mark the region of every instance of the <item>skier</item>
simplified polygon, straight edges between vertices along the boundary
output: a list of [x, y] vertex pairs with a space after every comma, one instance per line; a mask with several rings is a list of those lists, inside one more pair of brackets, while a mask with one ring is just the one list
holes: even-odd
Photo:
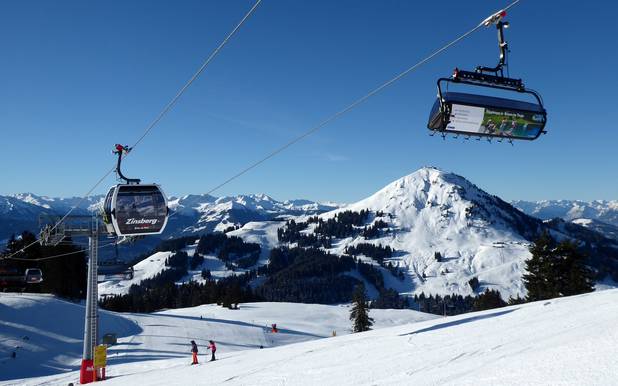
[[191, 350], [192, 354], [192, 365], [194, 365], [198, 364], [198, 348], [196, 342], [193, 340], [191, 340], [191, 344], [192, 346]]
[[209, 344], [207, 348], [207, 349], [211, 350], [212, 355], [210, 361], [214, 361], [216, 360], [215, 356], [216, 348], [215, 342], [213, 340], [209, 340]]

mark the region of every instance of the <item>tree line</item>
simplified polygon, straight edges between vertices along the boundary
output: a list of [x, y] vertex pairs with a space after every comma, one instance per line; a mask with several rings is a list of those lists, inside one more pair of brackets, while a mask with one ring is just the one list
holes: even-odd
[[214, 254], [219, 259], [223, 261], [229, 269], [239, 268], [244, 269], [254, 266], [258, 261], [261, 251], [261, 246], [256, 243], [245, 242], [242, 238], [235, 236], [228, 236], [226, 233], [216, 232], [200, 236], [196, 249], [196, 253], [204, 255], [207, 254]]
[[[68, 237], [56, 246], [45, 246], [38, 244], [36, 235], [27, 231], [22, 233], [17, 238], [14, 234], [9, 240], [3, 255], [11, 255], [15, 253], [15, 257], [21, 260], [0, 259], [0, 270], [17, 272], [23, 275], [28, 268], [39, 268], [43, 273], [44, 282], [37, 284], [30, 284], [25, 286], [25, 292], [40, 292], [49, 293], [69, 299], [84, 299], [86, 295], [87, 265], [86, 252]], [[64, 255], [49, 260], [35, 261], [38, 259], [58, 255]], [[30, 247], [22, 251], [26, 246], [31, 244]]]

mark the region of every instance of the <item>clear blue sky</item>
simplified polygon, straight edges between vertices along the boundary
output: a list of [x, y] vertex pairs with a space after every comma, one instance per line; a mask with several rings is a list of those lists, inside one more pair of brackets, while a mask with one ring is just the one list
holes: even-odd
[[[389, 182], [428, 164], [461, 174], [489, 192], [507, 199], [618, 199], [618, 129], [615, 118], [618, 58], [613, 40], [615, 29], [610, 19], [618, 10], [615, 2], [536, 1], [524, 0], [509, 12], [510, 72], [543, 94], [549, 115], [548, 134], [533, 142], [518, 142], [515, 146], [429, 137], [426, 128], [427, 115], [435, 97], [435, 79], [449, 74], [455, 66], [473, 69], [476, 64], [493, 65], [497, 58], [496, 29], [481, 30], [340, 119], [214, 194], [221, 195], [264, 192], [278, 199], [301, 198], [350, 202], [367, 196]], [[249, 164], [309, 128], [468, 29], [508, 1], [300, 1], [266, 0], [172, 111], [126, 161], [125, 174], [162, 184], [168, 194], [203, 193]], [[5, 1], [0, 12], [1, 59], [0, 126], [3, 149], [0, 153], [0, 194], [27, 192], [57, 196], [82, 195], [115, 162], [109, 151], [116, 142], [131, 144], [254, 2], [250, 0], [218, 1]], [[97, 192], [102, 192], [115, 181], [111, 176]]]

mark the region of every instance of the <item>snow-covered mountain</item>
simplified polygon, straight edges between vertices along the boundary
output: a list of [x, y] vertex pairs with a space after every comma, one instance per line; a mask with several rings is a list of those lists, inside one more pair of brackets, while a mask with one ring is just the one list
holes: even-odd
[[[337, 204], [323, 204], [307, 200], [294, 200], [278, 201], [264, 194], [217, 197], [207, 195], [188, 195], [181, 197], [171, 197], [168, 202], [172, 212], [177, 212], [171, 219], [163, 238], [177, 237], [198, 232], [202, 233], [217, 230], [221, 231], [231, 226], [239, 226], [251, 221], [269, 220], [279, 216], [294, 216], [304, 214], [316, 214], [337, 208]], [[62, 198], [55, 198], [27, 193], [8, 196], [0, 196], [0, 244], [13, 234], [18, 234], [25, 230], [37, 232], [39, 228], [39, 216], [44, 215], [63, 215], [75, 206], [74, 214], [84, 214], [98, 210], [103, 199], [102, 195], [93, 195], [82, 201], [80, 197]]]
[[606, 237], [616, 240], [618, 245], [618, 226], [613, 225], [597, 220], [586, 218], [577, 218], [570, 221], [573, 223], [582, 226], [586, 228], [591, 229], [602, 234]]
[[[525, 260], [531, 258], [528, 249], [530, 239], [539, 232], [541, 222], [524, 214], [502, 200], [483, 191], [463, 177], [431, 167], [426, 167], [391, 183], [373, 195], [361, 201], [321, 215], [326, 220], [345, 210], [359, 211], [365, 209], [386, 214], [381, 219], [389, 224], [389, 230], [377, 239], [367, 240], [361, 236], [345, 239], [334, 246], [333, 252], [342, 254], [346, 247], [368, 242], [392, 247], [396, 252], [390, 262], [404, 269], [407, 275], [406, 280], [388, 280], [389, 284], [402, 293], [446, 294], [450, 293], [471, 294], [475, 292], [468, 282], [475, 277], [481, 282], [478, 292], [488, 288], [499, 289], [504, 297], [522, 295], [524, 290], [521, 280]], [[438, 262], [435, 257], [437, 252], [443, 257]], [[376, 219], [366, 225], [371, 225]]]
[[253, 195], [247, 195], [229, 196], [217, 198], [209, 195], [189, 195], [178, 198], [171, 198], [168, 205], [172, 211], [178, 213], [174, 217], [184, 218], [187, 222], [185, 227], [181, 226], [172, 227], [171, 233], [177, 235], [218, 231], [222, 231], [232, 226], [240, 226], [252, 221], [270, 220], [280, 216], [287, 216], [310, 215], [325, 212], [334, 209], [336, 204], [323, 204], [307, 200], [294, 200], [278, 201], [265, 194], [257, 194]]
[[[371, 258], [364, 255], [363, 260], [372, 263], [383, 273], [385, 287], [394, 289], [401, 294], [450, 294], [473, 295], [488, 289], [498, 289], [505, 299], [525, 295], [522, 280], [526, 260], [530, 258], [529, 245], [543, 231], [549, 231], [557, 238], [583, 241], [593, 247], [602, 249], [602, 253], [596, 253], [594, 263], [601, 279], [608, 274], [618, 277], [618, 244], [606, 239], [589, 227], [562, 221], [544, 221], [527, 215], [501, 199], [486, 192], [461, 176], [430, 167], [426, 167], [393, 182], [366, 199], [318, 215], [324, 222], [345, 211], [372, 211], [363, 227], [370, 227], [379, 221], [387, 223], [387, 229], [382, 229], [377, 237], [366, 238], [359, 232], [354, 236], [334, 240], [329, 252], [339, 255], [346, 254], [346, 248], [368, 243], [392, 248], [395, 253], [380, 266]], [[308, 221], [311, 212], [326, 209], [303, 203], [302, 210], [289, 203], [278, 203], [266, 195], [225, 198], [190, 196], [171, 201], [172, 208], [180, 213], [198, 213], [198, 223], [183, 230], [190, 233], [211, 229], [220, 230], [239, 220], [242, 213], [259, 213], [258, 221], [252, 220], [228, 234], [262, 246], [262, 255], [257, 265], [268, 264], [268, 252], [275, 247], [293, 244], [279, 242], [277, 232], [286, 224], [282, 221], [260, 221], [268, 216], [273, 217], [283, 212], [298, 223]], [[166, 267], [152, 265], [158, 259], [150, 258], [135, 266], [136, 272], [135, 285], [139, 279], [138, 272], [146, 272], [151, 277]], [[125, 293], [131, 283], [102, 283], [101, 293]], [[222, 277], [230, 273], [217, 266], [217, 256], [206, 256], [203, 268], [221, 272]], [[384, 266], [390, 263], [405, 274], [403, 279], [397, 277]], [[314, 220], [301, 233], [314, 234], [317, 225]], [[370, 283], [365, 282], [371, 296], [376, 297], [378, 292]], [[349, 272], [352, 277], [363, 279], [357, 272]], [[186, 250], [192, 257], [195, 246]], [[304, 213], [294, 217], [291, 213]]]
[[[551, 222], [547, 223], [526, 214], [499, 198], [484, 191], [463, 177], [431, 167], [425, 167], [388, 185], [373, 195], [358, 202], [318, 215], [325, 221], [344, 211], [370, 210], [374, 214], [364, 226], [369, 227], [379, 221], [386, 221], [388, 229], [381, 231], [380, 237], [368, 239], [360, 234], [335, 241], [329, 251], [340, 255], [345, 253], [346, 248], [364, 243], [391, 247], [395, 252], [392, 258], [384, 261], [404, 270], [405, 280], [397, 280], [387, 269], [382, 269], [386, 286], [395, 289], [400, 293], [451, 294], [473, 295], [488, 289], [498, 289], [505, 298], [525, 295], [522, 279], [526, 260], [531, 257], [528, 249], [531, 243], [545, 229], [559, 239], [571, 239], [603, 244], [603, 247], [616, 247], [611, 241], [577, 224], [566, 226]], [[251, 223], [231, 234], [243, 237], [246, 241], [268, 243], [269, 248], [278, 245], [272, 240], [273, 230], [283, 224]], [[613, 260], [601, 259], [597, 268], [613, 272], [618, 265], [618, 250], [608, 249], [616, 253]], [[310, 234], [315, 232], [316, 222], [308, 225], [301, 233]], [[470, 281], [475, 277], [480, 284], [473, 289]], [[295, 219], [299, 222], [308, 220], [305, 216]]]
[[52, 198], [45, 196], [40, 196], [29, 193], [24, 193], [8, 196], [0, 196], [0, 245], [13, 234], [18, 234], [25, 230], [36, 232], [39, 228], [39, 218], [42, 216], [52, 216], [66, 213], [71, 207], [79, 205], [74, 212], [76, 214], [84, 214], [88, 213], [88, 209], [93, 207], [101, 200], [101, 196], [96, 196], [90, 197], [82, 202], [81, 198], [76, 197], [66, 198]]
[[611, 225], [618, 226], [618, 200], [597, 200], [588, 202], [577, 200], [558, 200], [526, 201], [519, 200], [511, 202], [513, 205], [527, 214], [543, 219], [561, 218], [568, 221], [581, 218], [597, 220]]

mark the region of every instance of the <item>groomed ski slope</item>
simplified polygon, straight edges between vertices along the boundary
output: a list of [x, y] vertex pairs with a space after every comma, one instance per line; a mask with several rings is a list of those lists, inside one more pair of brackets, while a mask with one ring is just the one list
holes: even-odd
[[[181, 364], [189, 360], [190, 340], [196, 340], [205, 355], [205, 347], [209, 339], [216, 340], [221, 355], [228, 355], [236, 351], [257, 349], [261, 346], [267, 349], [271, 347], [330, 337], [335, 330], [338, 335], [350, 334], [349, 307], [308, 304], [280, 303], [249, 303], [240, 305], [240, 310], [230, 310], [214, 305], [204, 305], [190, 308], [170, 310], [149, 314], [100, 312], [100, 335], [110, 332], [117, 333], [119, 343], [108, 350], [109, 374], [121, 374], [114, 370], [125, 364], [129, 364], [132, 373], [139, 369], [148, 369], [152, 366], [159, 367], [153, 361], [162, 359], [164, 368], [170, 359], [180, 359]], [[0, 293], [0, 385], [4, 380], [11, 384], [22, 384], [17, 379], [71, 372], [79, 368], [83, 346], [84, 306], [68, 302], [48, 295]], [[436, 317], [410, 310], [375, 310], [374, 315], [377, 328], [388, 327]], [[273, 335], [268, 328], [273, 323], [277, 324], [279, 332]], [[10, 357], [14, 350], [17, 355], [15, 359]]]
[[[243, 385], [520, 385], [618, 385], [618, 329], [618, 290], [609, 290], [584, 295], [426, 321], [333, 338], [323, 339], [273, 348], [220, 353], [220, 361], [191, 367], [186, 358], [147, 362], [131, 363], [110, 367], [109, 372], [114, 376], [106, 385], [185, 385], [208, 384]], [[65, 384], [78, 378], [75, 372], [67, 375], [25, 380], [22, 384]]]

